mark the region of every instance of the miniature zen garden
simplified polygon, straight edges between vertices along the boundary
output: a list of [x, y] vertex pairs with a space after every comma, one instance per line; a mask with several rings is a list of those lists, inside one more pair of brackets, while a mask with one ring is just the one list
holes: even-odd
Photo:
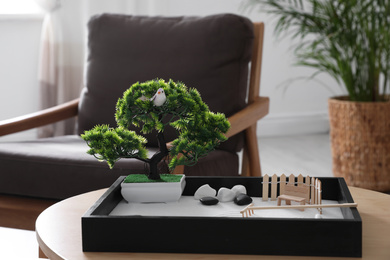
[[[110, 214], [112, 216], [124, 216], [137, 215], [141, 216], [204, 217], [269, 218], [305, 218], [328, 219], [344, 219], [340, 207], [357, 207], [356, 203], [348, 203], [338, 204], [338, 202], [333, 200], [321, 200], [322, 187], [319, 180], [315, 178], [297, 176], [307, 180], [310, 183], [305, 182], [295, 181], [296, 177], [292, 175], [288, 176], [292, 181], [288, 181], [283, 180], [284, 175], [281, 176], [282, 180], [275, 182], [267, 181], [268, 176], [266, 175], [262, 185], [263, 197], [249, 197], [245, 186], [241, 185], [236, 185], [231, 188], [222, 187], [218, 191], [207, 184], [200, 186], [193, 196], [181, 196], [178, 201], [162, 203], [128, 203], [123, 199]], [[268, 196], [269, 189], [264, 187], [270, 187], [271, 197]], [[281, 190], [279, 196], [277, 196], [277, 190]], [[276, 175], [271, 176], [276, 180]]]
[[[124, 198], [109, 215], [172, 216], [206, 216], [229, 217], [296, 218], [344, 218], [339, 207], [356, 207], [356, 204], [340, 204], [336, 201], [322, 200], [321, 195], [322, 189], [320, 180], [314, 178], [290, 175], [288, 179], [283, 175], [278, 179], [275, 174], [270, 181], [268, 176], [264, 176], [262, 185], [263, 197], [251, 197], [247, 195], [246, 187], [242, 185], [236, 185], [232, 187], [224, 187], [217, 190], [207, 184], [200, 186], [193, 196], [181, 196], [185, 183], [185, 175], [176, 175], [168, 173], [160, 174], [158, 167], [159, 163], [169, 158], [168, 167], [172, 170], [178, 165], [194, 165], [201, 157], [205, 156], [217, 147], [219, 143], [227, 139], [224, 134], [229, 130], [230, 125], [224, 114], [211, 112], [208, 107], [202, 100], [199, 92], [195, 89], [188, 89], [183, 83], [169, 82], [158, 79], [132, 85], [117, 102], [115, 118], [118, 125], [115, 129], [105, 125], [99, 125], [84, 133], [82, 137], [90, 147], [88, 153], [101, 161], [105, 161], [111, 169], [119, 159], [131, 158], [140, 160], [147, 164], [149, 170], [148, 174], [132, 174], [126, 177], [122, 185], [122, 194]], [[140, 127], [143, 134], [149, 133], [156, 129], [159, 151], [149, 158], [146, 146], [146, 138], [128, 129], [132, 125]], [[164, 130], [169, 126], [177, 130], [178, 137], [167, 145], [164, 136]], [[152, 190], [161, 192], [155, 197], [148, 197], [151, 193], [144, 185], [154, 185], [159, 183], [167, 184], [169, 190], [163, 191], [152, 186]], [[161, 199], [163, 194], [174, 193], [171, 197]], [[141, 195], [141, 191], [146, 193]]]

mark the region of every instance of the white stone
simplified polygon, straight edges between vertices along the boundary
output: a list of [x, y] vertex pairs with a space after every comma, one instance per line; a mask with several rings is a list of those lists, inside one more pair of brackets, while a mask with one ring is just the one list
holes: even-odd
[[315, 217], [317, 219], [322, 219], [323, 218], [322, 214], [316, 214]]
[[194, 199], [198, 200], [204, 197], [215, 197], [217, 193], [215, 189], [211, 188], [208, 184], [205, 184], [198, 188], [194, 195]]
[[243, 194], [247, 194], [247, 192], [245, 186], [241, 185], [236, 185], [231, 189], [235, 194], [235, 196], [237, 196], [241, 193]]
[[233, 201], [236, 196], [236, 193], [233, 191], [227, 188], [226, 188], [223, 187], [218, 190], [217, 198], [218, 198], [220, 202], [228, 202]]

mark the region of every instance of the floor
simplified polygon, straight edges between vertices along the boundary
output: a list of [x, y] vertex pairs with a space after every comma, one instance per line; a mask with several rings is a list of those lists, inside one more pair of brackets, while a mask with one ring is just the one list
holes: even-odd
[[329, 134], [319, 134], [317, 135], [293, 136], [266, 138], [259, 138], [259, 144], [260, 156], [262, 175], [268, 174], [269, 175], [277, 174], [278, 175], [285, 174], [286, 176], [291, 174], [315, 177], [332, 177], [332, 162]]
[[[279, 175], [283, 174], [306, 175], [317, 177], [332, 177], [331, 162], [331, 153], [330, 148], [329, 135], [325, 134], [318, 135], [298, 136], [274, 137], [261, 137], [259, 141], [260, 157], [263, 176], [266, 174], [270, 175], [275, 174]], [[9, 260], [18, 259], [38, 259], [38, 246], [35, 236], [36, 232], [4, 228], [0, 228], [0, 259], [5, 259]]]

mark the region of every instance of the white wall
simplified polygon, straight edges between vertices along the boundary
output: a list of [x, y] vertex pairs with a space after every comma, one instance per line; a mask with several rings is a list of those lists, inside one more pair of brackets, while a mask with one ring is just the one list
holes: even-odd
[[[38, 54], [40, 37], [41, 25], [43, 20], [43, 16], [15, 16], [13, 17], [4, 15], [0, 17], [0, 113], [0, 120], [18, 116], [38, 110], [39, 95], [37, 77]], [[6, 139], [33, 138], [35, 137], [35, 131], [27, 131], [22, 134], [10, 135]]]
[[[86, 23], [91, 15], [104, 12], [149, 15], [163, 15], [167, 16], [190, 15], [204, 15], [228, 12], [247, 16], [253, 21], [265, 21], [265, 36], [263, 62], [260, 92], [262, 96], [269, 96], [271, 101], [270, 114], [264, 119], [259, 122], [259, 134], [264, 136], [324, 132], [328, 131], [327, 106], [327, 98], [334, 95], [339, 95], [343, 93], [341, 89], [332, 79], [325, 75], [320, 76], [317, 80], [306, 80], [313, 72], [307, 68], [300, 68], [292, 66], [293, 60], [291, 45], [295, 44], [288, 39], [278, 40], [274, 37], [273, 30], [274, 22], [270, 17], [255, 10], [243, 10], [241, 0], [111, 0], [67, 0], [62, 2], [61, 16], [63, 20], [64, 47], [67, 51], [66, 62], [69, 66], [69, 84], [81, 84], [82, 72], [85, 49], [86, 29]], [[23, 20], [17, 19], [10, 20], [0, 19], [0, 30], [1, 34], [0, 49], [0, 85], [3, 92], [0, 96], [0, 120], [38, 110], [38, 96], [36, 76], [40, 26], [42, 21], [38, 19]], [[68, 97], [75, 96], [72, 92]]]

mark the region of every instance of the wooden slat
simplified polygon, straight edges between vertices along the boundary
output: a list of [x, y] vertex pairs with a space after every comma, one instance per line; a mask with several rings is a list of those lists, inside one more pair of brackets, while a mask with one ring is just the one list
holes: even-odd
[[315, 204], [315, 179], [313, 176], [311, 179], [311, 197], [310, 204]]
[[289, 177], [289, 181], [287, 185], [294, 185], [295, 181], [295, 176], [292, 174], [290, 174]]
[[[317, 182], [317, 192], [318, 196], [317, 194], [318, 201], [317, 199], [317, 204], [322, 204], [322, 195], [321, 188], [322, 184], [321, 186], [321, 182], [319, 179]], [[319, 211], [321, 215], [322, 213], [322, 208], [319, 208]]]
[[262, 187], [263, 187], [262, 195], [262, 199], [263, 201], [267, 201], [268, 200], [268, 196], [269, 182], [269, 177], [267, 174], [263, 176], [263, 183]]
[[[305, 185], [310, 188], [310, 177], [308, 176], [306, 176], [305, 181]], [[306, 201], [306, 203], [310, 203], [310, 195], [309, 193]]]
[[299, 174], [298, 178], [297, 176], [297, 182], [298, 182], [297, 186], [303, 186], [303, 178], [302, 174]]
[[271, 201], [275, 201], [277, 197], [277, 176], [278, 175], [274, 174], [271, 179]]
[[322, 183], [319, 179], [318, 181], [318, 185], [319, 199], [319, 204], [322, 204]]
[[314, 203], [317, 204], [318, 204], [318, 194], [317, 190], [318, 180], [316, 177], [315, 182], [315, 198]]
[[283, 173], [280, 177], [280, 193], [281, 195], [284, 194], [285, 190], [286, 182], [286, 175], [284, 174]]

